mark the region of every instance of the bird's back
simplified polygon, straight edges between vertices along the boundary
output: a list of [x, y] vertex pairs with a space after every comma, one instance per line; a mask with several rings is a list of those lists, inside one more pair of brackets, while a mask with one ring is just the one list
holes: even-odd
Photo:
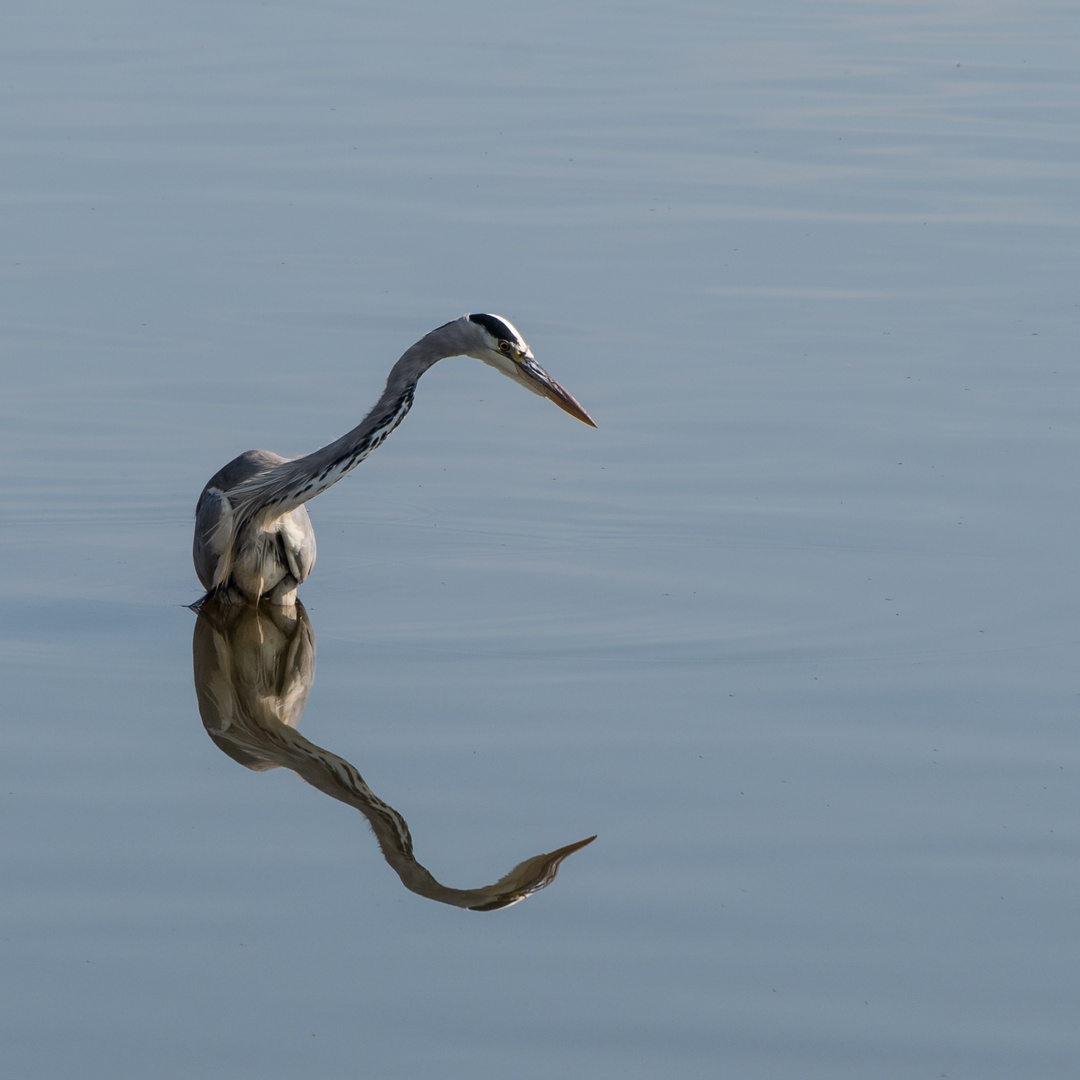
[[219, 470], [206, 484], [200, 497], [200, 502], [209, 490], [214, 489], [227, 493], [236, 486], [267, 470], [290, 460], [271, 451], [263, 450], [250, 450], [236, 457]]

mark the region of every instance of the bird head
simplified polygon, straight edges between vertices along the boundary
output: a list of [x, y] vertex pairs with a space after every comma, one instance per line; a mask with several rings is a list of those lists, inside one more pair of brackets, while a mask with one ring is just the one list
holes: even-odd
[[461, 322], [466, 324], [475, 343], [466, 353], [488, 364], [532, 392], [549, 399], [572, 416], [591, 426], [597, 426], [582, 406], [537, 363], [530, 348], [513, 325], [502, 317], [485, 313], [475, 313], [463, 317]]

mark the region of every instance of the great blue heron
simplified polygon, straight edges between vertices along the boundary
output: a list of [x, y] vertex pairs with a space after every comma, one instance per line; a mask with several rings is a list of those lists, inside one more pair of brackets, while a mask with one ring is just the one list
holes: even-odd
[[418, 379], [439, 360], [461, 354], [478, 358], [592, 427], [596, 425], [578, 402], [537, 364], [528, 345], [509, 321], [489, 313], [467, 314], [432, 331], [407, 350], [391, 369], [383, 395], [359, 425], [333, 442], [306, 456], [288, 459], [267, 450], [246, 451], [226, 465], [208, 481], [197, 503], [193, 550], [195, 569], [207, 595], [233, 603], [257, 603], [262, 600], [285, 607], [295, 603], [297, 586], [310, 575], [317, 554], [314, 531], [304, 504], [342, 478], [381, 444], [409, 412]]

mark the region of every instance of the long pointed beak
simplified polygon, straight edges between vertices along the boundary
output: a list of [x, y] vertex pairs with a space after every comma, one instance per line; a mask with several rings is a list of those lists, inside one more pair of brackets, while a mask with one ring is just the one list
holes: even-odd
[[576, 399], [559, 384], [530, 356], [516, 362], [520, 380], [527, 388], [549, 399], [566, 412], [584, 423], [595, 428], [596, 424]]

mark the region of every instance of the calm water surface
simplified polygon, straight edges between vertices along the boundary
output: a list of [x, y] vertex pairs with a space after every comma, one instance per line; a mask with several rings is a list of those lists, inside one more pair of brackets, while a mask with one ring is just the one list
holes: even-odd
[[[3, 39], [0, 356], [0, 662], [5, 682], [0, 934], [5, 1072], [17, 1077], [472, 1077], [1071, 1078], [1076, 1070], [1080, 800], [1077, 543], [1080, 35], [1070, 7], [1013, 3], [633, 4], [46, 3], [14, 3]], [[447, 360], [425, 377], [405, 426], [355, 474], [311, 505], [320, 547], [302, 625], [197, 625], [189, 547], [194, 498], [216, 468], [247, 447], [303, 454], [354, 425], [402, 349], [439, 322], [476, 309], [504, 313], [600, 425], [594, 432], [469, 359]], [[545, 890], [505, 911], [469, 912], [402, 887], [427, 873], [446, 889], [485, 890], [520, 863], [596, 834]]]

